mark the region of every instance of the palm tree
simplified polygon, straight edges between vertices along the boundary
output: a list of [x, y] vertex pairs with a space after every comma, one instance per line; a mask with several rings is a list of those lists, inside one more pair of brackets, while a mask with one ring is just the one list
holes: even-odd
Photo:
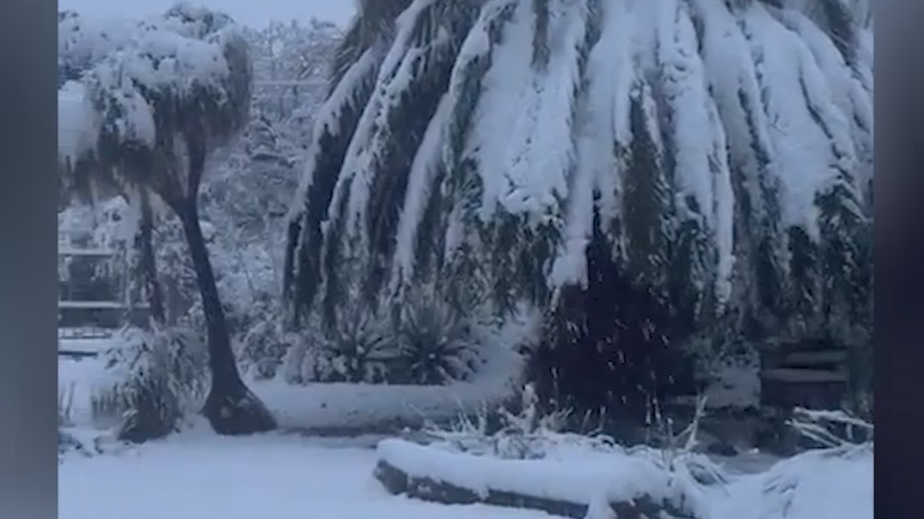
[[[833, 334], [846, 341], [868, 343], [870, 273], [867, 257], [871, 212], [866, 191], [872, 174], [872, 23], [863, 0], [817, 0], [799, 3], [774, 0], [393, 0], [363, 2], [341, 45], [331, 77], [330, 94], [319, 115], [305, 174], [291, 213], [286, 266], [287, 297], [298, 323], [312, 313], [332, 324], [357, 286], [371, 312], [402, 305], [409, 285], [429, 285], [452, 302], [487, 293], [491, 311], [503, 315], [528, 305], [547, 314], [545, 346], [590, 358], [565, 364], [603, 369], [595, 388], [542, 384], [590, 403], [649, 400], [672, 374], [661, 353], [687, 345]], [[577, 371], [570, 380], [587, 382]]]
[[[160, 21], [141, 23], [122, 33], [128, 43], [104, 54], [82, 73], [79, 83], [66, 84], [89, 125], [79, 125], [73, 140], [62, 142], [62, 170], [65, 187], [98, 198], [125, 193], [142, 208], [150, 207], [150, 195], [156, 195], [177, 215], [183, 227], [197, 276], [207, 326], [212, 384], [203, 412], [219, 434], [243, 434], [269, 430], [276, 426], [273, 418], [242, 381], [231, 346], [228, 327], [199, 220], [197, 197], [208, 157], [235, 137], [248, 120], [252, 78], [248, 46], [229, 16], [181, 5], [170, 9]], [[74, 125], [74, 119], [64, 120], [59, 113], [59, 129]]]

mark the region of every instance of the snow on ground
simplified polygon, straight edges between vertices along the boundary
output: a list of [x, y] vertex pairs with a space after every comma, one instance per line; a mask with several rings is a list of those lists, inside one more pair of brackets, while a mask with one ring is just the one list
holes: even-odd
[[64, 406], [68, 409], [69, 421], [74, 424], [78, 424], [86, 427], [92, 425], [91, 406], [91, 397], [96, 383], [105, 379], [105, 374], [102, 363], [98, 359], [86, 357], [82, 358], [59, 358], [58, 365], [58, 383], [59, 399], [64, 399]]
[[478, 506], [448, 506], [425, 503], [388, 495], [372, 477], [375, 452], [365, 449], [324, 447], [295, 436], [273, 435], [239, 438], [222, 438], [208, 432], [197, 430], [115, 455], [102, 455], [89, 458], [71, 456], [59, 465], [58, 515], [59, 519], [167, 519], [172, 518], [195, 519], [254, 519], [260, 517], [275, 519], [301, 519], [305, 517], [334, 517], [345, 519], [369, 519], [373, 517], [412, 519], [539, 519], [547, 516], [543, 513]]
[[[302, 517], [305, 511], [348, 518], [376, 516], [429, 519], [539, 519], [547, 514], [477, 505], [451, 506], [425, 503], [388, 495], [372, 477], [376, 462], [384, 453], [409, 468], [447, 473], [479, 486], [501, 474], [508, 486], [545, 488], [544, 492], [585, 499], [607, 479], [606, 494], [637, 490], [640, 484], [657, 480], [645, 463], [622, 467], [588, 453], [532, 463], [525, 469], [508, 461], [463, 459], [463, 468], [437, 453], [428, 459], [420, 457], [420, 450], [409, 453], [393, 440], [382, 442], [378, 451], [368, 449], [380, 438], [324, 439], [282, 433], [240, 438], [217, 437], [203, 423], [165, 440], [133, 448], [105, 449], [105, 453], [87, 457], [69, 451], [59, 464], [59, 517], [66, 519], [120, 519], [124, 517], [147, 519], [214, 517], [250, 519], [260, 516], [281, 519]], [[707, 512], [703, 519], [815, 519], [822, 516], [843, 519], [872, 519], [872, 447], [837, 453], [815, 452], [780, 462], [767, 469], [769, 461], [756, 454], [716, 461], [726, 466], [730, 483], [724, 487], [711, 487], [697, 494]], [[333, 384], [286, 388], [276, 383], [253, 384], [275, 411], [309, 412], [311, 424], [343, 425], [345, 420], [397, 412], [458, 410], [465, 394], [440, 393], [429, 387], [426, 398], [412, 388]], [[104, 374], [98, 359], [59, 360], [59, 387], [73, 391], [72, 420], [78, 424], [75, 436], [91, 438], [98, 434], [90, 430], [89, 395]], [[572, 475], [572, 482], [557, 483], [564, 474]], [[747, 467], [737, 467], [745, 458], [755, 462]], [[472, 406], [477, 392], [470, 390]], [[611, 488], [616, 480], [626, 484]]]
[[[71, 454], [59, 466], [59, 516], [63, 519], [121, 519], [125, 517], [144, 519], [219, 517], [226, 519], [269, 517], [275, 519], [302, 518], [308, 509], [314, 515], [366, 519], [371, 516], [419, 519], [535, 519], [550, 517], [544, 513], [476, 505], [452, 506], [426, 503], [389, 495], [371, 476], [377, 460], [385, 451], [393, 459], [403, 456], [405, 465], [438, 473], [457, 472], [475, 484], [497, 480], [518, 468], [493, 473], [495, 460], [465, 460], [464, 468], [438, 456], [423, 460], [419, 451], [394, 453], [395, 441], [384, 442], [379, 452], [340, 444], [332, 439], [323, 442], [295, 435], [275, 434], [238, 438], [217, 437], [203, 423], [195, 428], [171, 438], [111, 454], [86, 457]], [[704, 519], [816, 519], [823, 516], [844, 519], [872, 519], [872, 449], [855, 448], [851, 454], [812, 453], [781, 462], [768, 471], [754, 475], [734, 477], [728, 487], [711, 489], [699, 495], [705, 498]], [[570, 461], [534, 462], [528, 477], [519, 481], [505, 480], [508, 486], [547, 479], [562, 483], [545, 490], [574, 498], [590, 498], [590, 489], [601, 488], [599, 480], [592, 485], [579, 485], [587, 482], [588, 457], [578, 457]], [[604, 466], [600, 461], [590, 473], [602, 477]], [[561, 480], [562, 473], [578, 478], [571, 482]], [[619, 467], [609, 467], [609, 474], [619, 474]]]
[[399, 427], [421, 425], [425, 419], [438, 420], [455, 418], [462, 413], [474, 413], [487, 403], [497, 404], [501, 398], [512, 393], [512, 388], [487, 384], [461, 383], [444, 386], [369, 385], [342, 383], [319, 383], [303, 385], [293, 385], [280, 381], [250, 382], [251, 388], [273, 413], [282, 428], [304, 430], [340, 429], [349, 430], [385, 427], [392, 425]]
[[843, 449], [811, 452], [779, 462], [767, 471], [757, 475], [738, 478], [728, 488], [729, 498], [716, 500], [713, 505], [712, 518], [717, 519], [802, 519], [827, 518], [850, 519], [870, 519], [874, 518], [873, 501], [873, 446], [851, 447]]

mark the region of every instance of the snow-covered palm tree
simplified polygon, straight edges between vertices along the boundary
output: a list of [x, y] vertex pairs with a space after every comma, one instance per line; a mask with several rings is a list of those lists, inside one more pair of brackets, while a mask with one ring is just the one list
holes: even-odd
[[230, 343], [229, 332], [199, 220], [197, 198], [207, 159], [233, 139], [248, 120], [253, 76], [247, 44], [230, 18], [222, 14], [178, 4], [159, 19], [137, 23], [98, 25], [71, 14], [61, 17], [59, 46], [64, 46], [66, 81], [59, 90], [59, 152], [63, 183], [68, 191], [88, 193], [94, 198], [126, 195], [133, 202], [153, 194], [174, 212], [182, 223], [198, 280], [207, 327], [212, 385], [203, 410], [217, 432], [224, 434], [248, 433], [274, 428], [274, 420], [241, 380]]
[[297, 318], [316, 312], [330, 323], [357, 288], [371, 309], [400, 305], [409, 285], [429, 285], [451, 301], [473, 301], [469, 295], [488, 295], [487, 304], [501, 314], [525, 303], [548, 312], [546, 345], [553, 350], [614, 352], [572, 365], [572, 372], [593, 364], [602, 377], [623, 382], [598, 397], [609, 402], [634, 392], [650, 396], [655, 385], [647, 367], [668, 342], [745, 337], [756, 340], [822, 335], [868, 343], [871, 326], [870, 208], [873, 149], [872, 24], [867, 2], [852, 0], [379, 0], [362, 2], [333, 67], [329, 97], [320, 114], [301, 189], [292, 208], [285, 284]]

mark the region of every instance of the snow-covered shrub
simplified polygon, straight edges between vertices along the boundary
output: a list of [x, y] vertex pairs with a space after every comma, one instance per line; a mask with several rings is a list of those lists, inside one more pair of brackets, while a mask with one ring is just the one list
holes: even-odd
[[469, 379], [477, 368], [480, 360], [476, 340], [469, 319], [452, 306], [447, 304], [431, 293], [413, 298], [408, 306], [403, 309], [397, 332], [399, 343], [394, 370], [395, 381], [409, 384], [426, 385], [441, 385], [452, 381]]
[[94, 419], [99, 422], [114, 421], [121, 439], [138, 442], [165, 436], [175, 430], [180, 420], [199, 409], [208, 390], [207, 351], [199, 334], [183, 329], [170, 329], [149, 331], [126, 326], [113, 336], [112, 346], [102, 354], [109, 380], [95, 388], [91, 400]]
[[723, 469], [704, 455], [694, 451], [696, 433], [705, 408], [705, 400], [701, 398], [696, 415], [690, 425], [679, 433], [670, 435], [670, 442], [660, 448], [642, 445], [627, 448], [620, 445], [611, 437], [591, 432], [580, 434], [564, 430], [569, 421], [569, 410], [562, 410], [546, 413], [541, 412], [538, 397], [532, 385], [528, 384], [522, 389], [517, 411], [501, 408], [493, 413], [483, 410], [474, 421], [463, 415], [446, 429], [431, 423], [424, 429], [425, 435], [435, 441], [434, 447], [481, 456], [487, 456], [504, 459], [530, 459], [563, 458], [597, 452], [626, 455], [641, 458], [677, 478], [700, 485], [725, 484], [728, 480]]
[[436, 446], [460, 452], [506, 459], [541, 459], [553, 452], [559, 452], [563, 449], [576, 448], [581, 450], [604, 451], [614, 448], [615, 444], [610, 438], [600, 435], [584, 435], [561, 432], [569, 412], [565, 411], [541, 414], [538, 407], [538, 398], [532, 385], [528, 384], [521, 389], [519, 402], [515, 411], [502, 407], [496, 410], [482, 409], [473, 422], [468, 416], [461, 416], [446, 428], [428, 422], [424, 430], [425, 435], [437, 441]]
[[355, 304], [344, 309], [334, 325], [325, 329], [318, 339], [319, 345], [312, 361], [305, 367], [310, 367], [315, 380], [323, 382], [381, 383], [388, 381], [389, 366], [393, 364], [396, 351], [395, 332], [387, 320], [376, 314], [365, 310], [361, 304]]

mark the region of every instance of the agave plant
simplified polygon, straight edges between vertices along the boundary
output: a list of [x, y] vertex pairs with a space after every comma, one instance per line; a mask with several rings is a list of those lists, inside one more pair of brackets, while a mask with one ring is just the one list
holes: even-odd
[[326, 381], [363, 382], [384, 382], [388, 377], [389, 368], [394, 358], [394, 333], [387, 321], [375, 314], [360, 311], [360, 305], [352, 305], [343, 311], [335, 327], [326, 328], [319, 359], [315, 359], [317, 373]]
[[400, 380], [406, 383], [425, 385], [439, 385], [458, 380], [464, 380], [470, 377], [478, 366], [479, 357], [470, 322], [463, 314], [430, 293], [418, 295], [412, 299], [402, 313], [398, 336], [400, 347], [395, 360], [396, 368], [401, 373]]

